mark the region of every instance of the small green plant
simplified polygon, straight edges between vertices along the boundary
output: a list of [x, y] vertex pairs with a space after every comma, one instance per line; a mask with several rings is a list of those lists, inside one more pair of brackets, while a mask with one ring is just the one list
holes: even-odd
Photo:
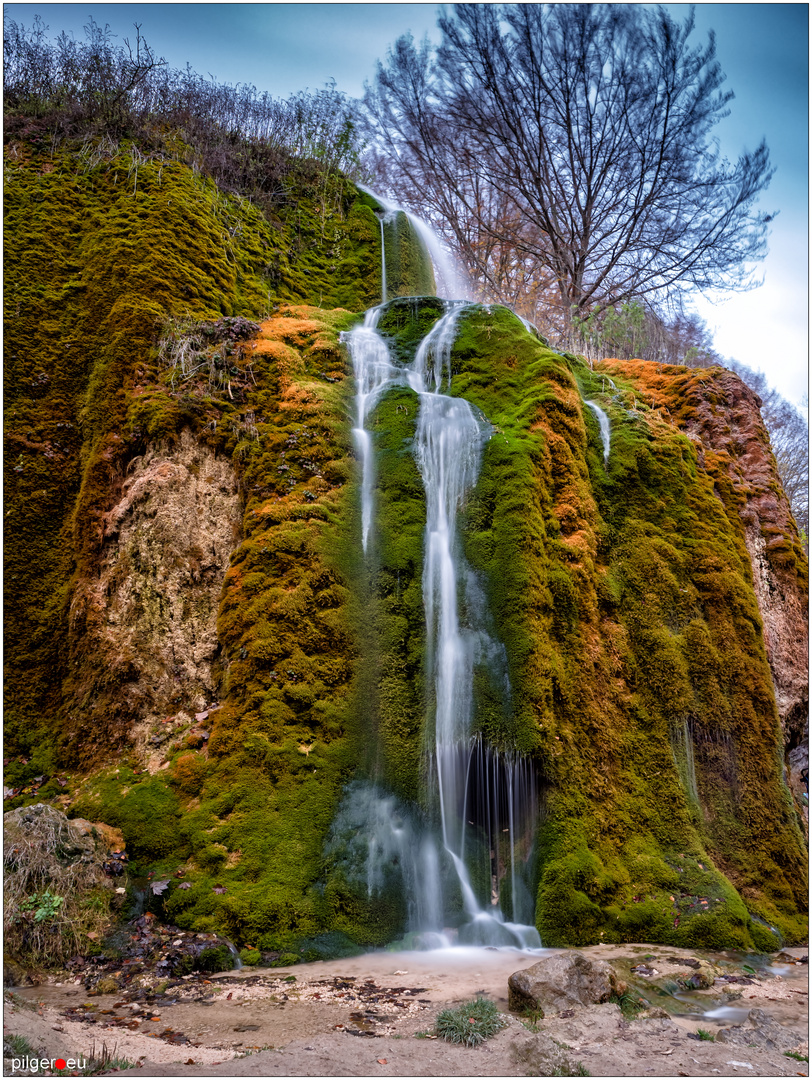
[[804, 1062], [808, 1063], [808, 1057], [795, 1052], [796, 1051], [784, 1051], [784, 1056], [791, 1058], [800, 1062]]
[[196, 969], [203, 972], [214, 973], [233, 969], [234, 965], [232, 956], [227, 946], [223, 945], [214, 947], [203, 949], [197, 958], [195, 965]]
[[537, 1033], [539, 1029], [539, 1021], [544, 1018], [544, 1010], [537, 1006], [527, 1005], [522, 1012], [522, 1022], [524, 1027], [533, 1033]]
[[24, 913], [33, 912], [35, 922], [39, 923], [57, 916], [61, 907], [64, 902], [64, 898], [53, 894], [49, 889], [40, 894], [34, 893], [22, 899], [19, 904], [19, 911]]
[[634, 1018], [639, 1012], [648, 1007], [648, 1003], [642, 998], [627, 991], [622, 994], [613, 993], [610, 997], [610, 1002], [618, 1005], [626, 1018]]
[[[110, 1049], [106, 1043], [102, 1043], [101, 1051], [97, 1050], [95, 1044], [91, 1047], [90, 1052], [81, 1071], [81, 1076], [93, 1076], [137, 1068], [136, 1062], [116, 1056], [116, 1046]], [[75, 1075], [75, 1070], [61, 1069], [55, 1069], [54, 1075], [64, 1076]]]
[[715, 1035], [708, 1031], [709, 1030], [698, 1028], [696, 1034], [700, 1041], [715, 1042]]
[[478, 998], [453, 1009], [446, 1009], [439, 1013], [435, 1026], [436, 1034], [447, 1041], [470, 1046], [475, 1046], [496, 1034], [505, 1026], [505, 1022], [499, 1013], [495, 1003], [485, 998]]
[[580, 1062], [569, 1063], [565, 1066], [555, 1068], [550, 1075], [555, 1076], [591, 1076], [590, 1071]]

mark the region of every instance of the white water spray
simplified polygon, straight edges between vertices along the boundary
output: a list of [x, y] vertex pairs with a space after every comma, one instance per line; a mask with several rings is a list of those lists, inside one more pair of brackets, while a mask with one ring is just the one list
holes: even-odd
[[[481, 906], [472, 886], [465, 860], [465, 843], [468, 830], [468, 792], [475, 754], [482, 744], [472, 740], [474, 670], [477, 663], [492, 660], [502, 649], [491, 639], [477, 614], [485, 611], [484, 595], [461, 554], [456, 519], [478, 478], [483, 445], [490, 436], [490, 428], [465, 399], [442, 394], [444, 377], [451, 382], [450, 356], [456, 334], [457, 322], [466, 305], [456, 304], [438, 321], [420, 345], [407, 378], [420, 397], [415, 454], [426, 492], [427, 515], [423, 589], [427, 634], [427, 663], [435, 705], [434, 756], [443, 848], [451, 859], [457, 875], [464, 909], [470, 920], [468, 934], [481, 944], [541, 945], [534, 927], [506, 923], [498, 906], [498, 873], [494, 874], [488, 911]], [[509, 859], [514, 920], [517, 912], [516, 863], [511, 813], [514, 807], [511, 766], [499, 770], [496, 751], [490, 751], [495, 764], [494, 775], [502, 775], [511, 791], [508, 800]], [[498, 804], [486, 790], [484, 822], [490, 844], [491, 817], [498, 814]], [[489, 779], [482, 769], [473, 769], [474, 783]], [[465, 624], [460, 615], [460, 597], [465, 598], [468, 617]]]
[[402, 371], [393, 364], [387, 345], [376, 330], [381, 308], [376, 306], [367, 312], [363, 324], [349, 332], [345, 339], [351, 355], [356, 383], [355, 425], [352, 433], [361, 463], [362, 547], [367, 552], [373, 512], [374, 471], [374, 457], [370, 434], [365, 424], [386, 387], [402, 377]]
[[593, 401], [586, 401], [586, 403], [595, 414], [599, 422], [600, 432], [604, 454], [604, 463], [607, 464], [609, 459], [611, 432], [609, 416]]

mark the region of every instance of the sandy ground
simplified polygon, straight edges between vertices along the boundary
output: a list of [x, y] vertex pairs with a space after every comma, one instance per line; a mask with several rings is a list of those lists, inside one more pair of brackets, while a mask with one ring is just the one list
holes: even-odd
[[[105, 1054], [138, 1063], [136, 1077], [193, 1076], [506, 1076], [568, 1074], [580, 1064], [594, 1076], [656, 1077], [807, 1076], [807, 1063], [785, 1055], [786, 1049], [808, 1057], [808, 967], [776, 964], [746, 985], [725, 985], [666, 998], [640, 978], [632, 985], [656, 1007], [628, 1021], [614, 1003], [580, 1008], [532, 1022], [507, 1014], [507, 981], [510, 974], [538, 962], [539, 956], [507, 950], [456, 949], [422, 953], [376, 953], [346, 960], [299, 965], [289, 970], [246, 969], [205, 979], [190, 977], [161, 997], [89, 996], [81, 984], [45, 985], [17, 990], [5, 1002], [5, 1032], [24, 1036], [45, 1059]], [[479, 993], [493, 999], [505, 1016], [506, 1028], [479, 1048], [458, 1047], [431, 1036], [435, 1017], [442, 1008], [471, 999]], [[598, 946], [580, 951], [615, 964], [623, 976], [644, 959], [663, 979], [687, 971], [679, 959], [703, 954], [656, 946]], [[712, 1033], [743, 1023], [751, 1034], [735, 1043], [698, 1040], [699, 1028]], [[713, 956], [720, 972], [741, 972], [741, 959]], [[4, 1075], [30, 1075], [31, 1071], [6, 1059]], [[764, 1010], [756, 1028], [747, 1026], [751, 1009]], [[807, 950], [787, 950], [800, 956]]]

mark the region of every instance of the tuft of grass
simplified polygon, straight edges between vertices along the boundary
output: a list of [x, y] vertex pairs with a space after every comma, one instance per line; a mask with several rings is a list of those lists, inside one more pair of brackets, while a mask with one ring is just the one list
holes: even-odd
[[715, 1035], [708, 1030], [699, 1028], [696, 1033], [699, 1041], [715, 1042]]
[[505, 1026], [505, 1022], [499, 1013], [495, 1003], [485, 998], [479, 998], [452, 1009], [445, 1009], [438, 1015], [435, 1025], [436, 1034], [448, 1041], [469, 1046], [476, 1046], [498, 1033]]
[[627, 991], [622, 994], [613, 993], [610, 997], [610, 1002], [618, 1005], [626, 1018], [633, 1018], [641, 1011], [648, 1007], [648, 1003], [642, 998]]
[[4, 1037], [3, 1044], [3, 1055], [7, 1058], [36, 1057], [37, 1055], [35, 1050], [28, 1039], [21, 1035], [15, 1034], [11, 1034]]
[[[106, 1043], [102, 1043], [101, 1049], [97, 1050], [94, 1042], [91, 1048], [84, 1066], [81, 1071], [81, 1076], [92, 1076], [133, 1069], [137, 1068], [137, 1063], [128, 1059], [116, 1056], [117, 1047], [115, 1043], [111, 1050]], [[55, 1069], [54, 1075], [61, 1076], [76, 1075], [75, 1070], [61, 1069]]]
[[806, 1056], [799, 1054], [794, 1051], [784, 1051], [784, 1055], [795, 1060], [808, 1063], [808, 1056]]
[[539, 1027], [539, 1021], [544, 1018], [544, 1011], [540, 1007], [527, 1005], [522, 1013], [523, 1018], [522, 1023], [525, 1028], [533, 1033], [538, 1033]]

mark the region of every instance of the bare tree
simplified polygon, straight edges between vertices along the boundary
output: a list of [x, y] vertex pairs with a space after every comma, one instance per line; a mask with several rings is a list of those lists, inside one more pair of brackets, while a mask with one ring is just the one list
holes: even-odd
[[765, 143], [732, 164], [721, 158], [711, 136], [733, 94], [720, 90], [724, 79], [716, 58], [713, 35], [702, 48], [689, 46], [693, 15], [678, 25], [663, 8], [598, 4], [461, 4], [440, 21], [443, 42], [435, 55], [426, 43], [418, 48], [408, 36], [398, 40], [364, 99], [374, 169], [400, 199], [427, 215], [457, 249], [485, 292], [496, 287], [493, 253], [509, 247], [520, 279], [530, 273], [545, 294], [554, 288], [562, 311], [579, 317], [628, 300], [698, 288], [744, 288], [752, 283], [752, 265], [764, 256], [767, 217], [755, 205], [772, 174]]

